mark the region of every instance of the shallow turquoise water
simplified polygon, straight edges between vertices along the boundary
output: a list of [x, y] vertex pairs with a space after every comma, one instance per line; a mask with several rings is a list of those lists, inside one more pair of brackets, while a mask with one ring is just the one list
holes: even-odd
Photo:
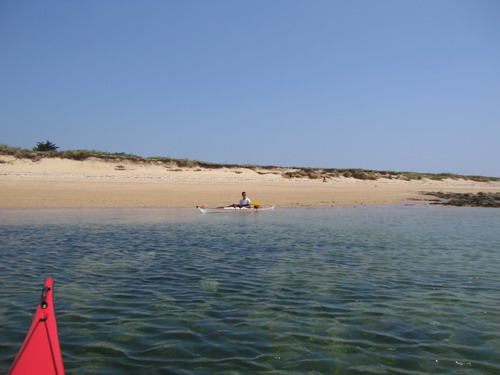
[[44, 278], [55, 278], [55, 300], [64, 360], [68, 374], [291, 374], [295, 373], [328, 374], [496, 374], [500, 373], [500, 220], [500, 210], [417, 206], [307, 209], [278, 209], [274, 212], [201, 215], [193, 209], [0, 209], [0, 373], [6, 372], [22, 342], [32, 318]]

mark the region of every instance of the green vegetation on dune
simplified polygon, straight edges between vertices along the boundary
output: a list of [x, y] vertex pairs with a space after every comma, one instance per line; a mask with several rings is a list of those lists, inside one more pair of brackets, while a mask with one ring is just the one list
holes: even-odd
[[473, 176], [469, 176], [447, 173], [434, 174], [430, 173], [405, 172], [389, 171], [382, 171], [358, 169], [339, 169], [305, 168], [292, 168], [295, 170], [286, 172], [282, 175], [286, 178], [312, 178], [310, 179], [343, 177], [352, 178], [363, 180], [377, 180], [381, 178], [391, 179], [406, 180], [406, 181], [428, 179], [432, 180], [459, 179], [470, 180], [480, 182], [487, 182], [500, 181], [500, 178], [495, 177]]
[[137, 163], [162, 165], [180, 168], [191, 168], [214, 169], [228, 168], [233, 169], [240, 168], [254, 170], [268, 170], [281, 173], [284, 178], [295, 178], [326, 179], [338, 177], [356, 178], [362, 180], [376, 180], [382, 178], [404, 180], [416, 180], [429, 179], [433, 180], [456, 179], [470, 180], [480, 182], [487, 182], [500, 181], [499, 177], [468, 176], [446, 173], [433, 174], [429, 173], [382, 171], [359, 169], [320, 168], [302, 167], [284, 167], [268, 165], [264, 166], [246, 164], [242, 165], [234, 164], [213, 163], [187, 159], [177, 159], [166, 157], [142, 157], [121, 152], [113, 153], [90, 150], [75, 150], [57, 151], [57, 146], [47, 141], [52, 150], [48, 151], [37, 151], [18, 148], [0, 144], [0, 155], [10, 155], [20, 159], [29, 159], [33, 161], [38, 161], [44, 158], [57, 158], [81, 161], [91, 158], [95, 158], [103, 160], [120, 162], [127, 161]]
[[56, 158], [76, 160], [81, 161], [90, 158], [97, 158], [105, 160], [132, 160], [136, 161], [143, 160], [143, 158], [132, 154], [118, 153], [111, 153], [92, 150], [76, 150], [58, 151], [54, 150], [44, 151], [30, 150], [12, 147], [5, 145], [0, 145], [0, 154], [13, 156], [20, 159], [29, 159], [34, 161], [38, 161], [44, 158]]
[[68, 159], [82, 161], [91, 158], [95, 158], [107, 161], [127, 161], [146, 164], [158, 164], [173, 165], [182, 168], [208, 168], [212, 169], [229, 168], [244, 168], [253, 169], [280, 168], [278, 167], [264, 167], [253, 165], [223, 164], [206, 162], [187, 159], [177, 159], [166, 157], [149, 157], [145, 158], [133, 154], [129, 154], [121, 152], [112, 153], [93, 150], [75, 150], [57, 151], [53, 150], [47, 151], [38, 151], [18, 148], [0, 144], [0, 155], [10, 155], [20, 159], [29, 159], [33, 161], [38, 161], [44, 158], [53, 158]]

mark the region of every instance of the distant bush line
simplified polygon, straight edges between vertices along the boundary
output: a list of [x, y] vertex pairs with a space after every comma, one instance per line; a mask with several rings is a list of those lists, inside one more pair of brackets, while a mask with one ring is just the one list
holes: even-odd
[[392, 171], [382, 171], [359, 169], [333, 169], [311, 168], [296, 168], [296, 170], [283, 173], [284, 178], [297, 178], [324, 179], [340, 177], [353, 178], [361, 180], [377, 180], [381, 178], [402, 180], [406, 181], [428, 179], [441, 181], [445, 179], [459, 179], [470, 180], [480, 182], [485, 182], [500, 181], [500, 178], [495, 177], [473, 176], [467, 176], [449, 173], [431, 174], [433, 173], [402, 172]]
[[0, 144], [0, 155], [10, 155], [20, 159], [29, 159], [33, 161], [38, 161], [44, 158], [54, 158], [67, 159], [81, 161], [91, 158], [95, 158], [107, 161], [127, 161], [145, 164], [163, 164], [173, 166], [188, 168], [209, 168], [213, 169], [230, 168], [266, 169], [280, 168], [281, 167], [267, 166], [229, 164], [213, 163], [187, 159], [177, 159], [166, 157], [150, 157], [144, 158], [136, 155], [121, 152], [113, 153], [91, 150], [44, 151], [37, 151], [13, 147]]
[[45, 151], [36, 151], [12, 147], [0, 144], [0, 155], [10, 155], [20, 159], [29, 159], [33, 161], [38, 161], [44, 158], [56, 158], [82, 161], [91, 158], [95, 158], [107, 161], [121, 162], [126, 161], [143, 164], [158, 165], [163, 165], [171, 167], [186, 168], [218, 169], [227, 168], [231, 169], [242, 168], [253, 170], [268, 170], [279, 171], [284, 178], [290, 178], [327, 179], [339, 177], [353, 178], [361, 180], [376, 180], [381, 178], [402, 180], [406, 181], [428, 179], [434, 180], [455, 179], [460, 179], [484, 182], [500, 181], [500, 177], [467, 176], [449, 173], [442, 173], [438, 174], [409, 172], [383, 171], [360, 169], [319, 168], [301, 167], [285, 167], [269, 165], [265, 166], [246, 164], [231, 164], [215, 163], [186, 159], [177, 159], [166, 157], [142, 157], [121, 152], [113, 153], [89, 150]]

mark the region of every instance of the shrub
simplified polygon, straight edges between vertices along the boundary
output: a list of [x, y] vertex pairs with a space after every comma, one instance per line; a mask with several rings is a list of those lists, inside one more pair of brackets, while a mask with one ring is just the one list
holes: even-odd
[[322, 178], [322, 176], [316, 173], [309, 173], [308, 175], [309, 179], [318, 179]]
[[33, 147], [33, 151], [45, 152], [50, 151], [57, 151], [58, 147], [53, 143], [47, 140], [45, 143], [39, 142], [37, 143], [35, 147]]
[[61, 158], [74, 160], [81, 161], [89, 158], [92, 157], [92, 153], [88, 151], [84, 150], [73, 150], [69, 151], [65, 151], [59, 154]]

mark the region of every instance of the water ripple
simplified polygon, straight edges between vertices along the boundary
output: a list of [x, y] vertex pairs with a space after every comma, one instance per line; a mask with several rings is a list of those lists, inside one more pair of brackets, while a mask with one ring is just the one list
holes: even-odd
[[388, 373], [493, 374], [500, 372], [496, 357], [500, 347], [500, 282], [497, 275], [500, 264], [500, 215], [497, 210], [434, 208], [364, 208], [350, 209], [283, 209], [269, 215], [245, 216], [201, 216], [191, 211], [131, 210], [60, 211], [5, 214], [0, 229], [0, 280], [5, 287], [0, 290], [0, 317], [4, 323], [0, 329], [0, 372], [6, 372], [28, 328], [43, 278], [49, 276], [56, 278], [56, 302], [61, 342], [68, 374], [162, 374], [265, 373], [384, 374]]

